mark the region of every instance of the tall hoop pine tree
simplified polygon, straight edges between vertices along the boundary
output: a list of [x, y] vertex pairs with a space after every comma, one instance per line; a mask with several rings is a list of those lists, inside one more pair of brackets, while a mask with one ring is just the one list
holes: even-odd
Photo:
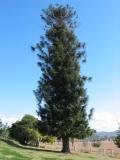
[[76, 13], [73, 8], [68, 5], [64, 6], [60, 5], [51, 5], [45, 10], [43, 10], [43, 14], [41, 16], [42, 20], [46, 23], [44, 29], [45, 33], [40, 37], [40, 42], [35, 45], [35, 47], [31, 47], [33, 51], [38, 50], [38, 65], [41, 70], [41, 76], [38, 82], [38, 86], [35, 91], [35, 95], [37, 99], [38, 103], [38, 114], [40, 117], [40, 128], [43, 133], [47, 133], [48, 135], [52, 135], [62, 139], [63, 144], [62, 148], [62, 152], [66, 153], [70, 153], [69, 138], [84, 138], [92, 134], [92, 130], [89, 126], [89, 121], [92, 115], [93, 109], [90, 110], [89, 114], [87, 114], [87, 107], [86, 109], [88, 98], [85, 86], [85, 82], [91, 80], [91, 78], [86, 76], [81, 75], [81, 63], [86, 61], [85, 47], [85, 43], [80, 43], [75, 34], [75, 30], [77, 25], [77, 18]]

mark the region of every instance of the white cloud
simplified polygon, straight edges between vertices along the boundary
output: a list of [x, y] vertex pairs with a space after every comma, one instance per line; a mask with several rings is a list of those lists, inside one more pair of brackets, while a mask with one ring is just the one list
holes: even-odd
[[[17, 117], [10, 117], [0, 116], [0, 118], [4, 124], [6, 123], [10, 126], [18, 120], [21, 120], [23, 116]], [[35, 115], [32, 115], [36, 118], [39, 118]]]
[[10, 126], [12, 126], [10, 125], [14, 123], [18, 120], [20, 120], [20, 118], [14, 117], [0, 117], [0, 118], [4, 124], [6, 123]]
[[[120, 113], [112, 114], [114, 113], [106, 112], [94, 112], [92, 120], [91, 119], [90, 124], [91, 128], [95, 129], [97, 131], [114, 131], [118, 129], [118, 123], [120, 123]], [[3, 122], [4, 123], [8, 123], [8, 125], [12, 125], [11, 124], [16, 122], [16, 121], [21, 119], [22, 117], [21, 118], [13, 117], [0, 117], [0, 118]]]
[[109, 112], [95, 112], [92, 119], [90, 123], [90, 126], [96, 130], [97, 131], [114, 131], [118, 129], [118, 123], [120, 123], [120, 114], [116, 114], [118, 113], [114, 114]]

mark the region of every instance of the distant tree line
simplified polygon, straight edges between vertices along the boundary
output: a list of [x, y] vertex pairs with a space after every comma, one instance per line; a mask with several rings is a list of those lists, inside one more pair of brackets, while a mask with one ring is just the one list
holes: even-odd
[[8, 137], [9, 133], [9, 127], [7, 123], [4, 124], [0, 118], [0, 136], [4, 137]]

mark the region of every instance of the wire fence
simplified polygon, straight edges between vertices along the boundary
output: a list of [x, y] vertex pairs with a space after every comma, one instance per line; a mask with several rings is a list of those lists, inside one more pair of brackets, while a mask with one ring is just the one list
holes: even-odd
[[[99, 147], [94, 147], [92, 146], [92, 142], [82, 141], [80, 142], [75, 142], [74, 144], [70, 143], [70, 146], [71, 152], [75, 152], [80, 153], [80, 152], [85, 153], [92, 153], [100, 155], [108, 156], [113, 157], [120, 158], [120, 149], [118, 148], [117, 147], [114, 143], [113, 141], [105, 141], [101, 142], [101, 146]], [[53, 145], [48, 144], [44, 145], [45, 148], [56, 150], [61, 150], [62, 148], [62, 143], [60, 142], [58, 143], [57, 143]]]

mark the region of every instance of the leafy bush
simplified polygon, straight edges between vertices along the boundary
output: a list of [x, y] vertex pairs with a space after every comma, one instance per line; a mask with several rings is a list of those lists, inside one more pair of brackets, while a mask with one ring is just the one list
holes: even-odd
[[12, 124], [11, 128], [9, 129], [10, 135], [10, 137], [18, 141], [22, 144], [32, 144], [36, 145], [34, 144], [38, 143], [39, 139], [40, 139], [40, 135], [38, 131], [37, 130], [37, 124], [38, 120], [34, 117], [30, 115], [25, 115], [22, 119], [21, 121], [17, 121], [16, 123]]
[[56, 137], [50, 136], [43, 136], [42, 140], [40, 140], [44, 143], [51, 143], [52, 144], [56, 142]]
[[28, 128], [27, 130], [28, 134], [28, 143], [33, 146], [39, 146], [39, 142], [42, 138], [41, 134], [37, 131], [38, 130]]
[[26, 145], [39, 146], [39, 143], [40, 141], [44, 143], [49, 143], [53, 144], [56, 140], [56, 138], [51, 136], [45, 136], [41, 135], [38, 131], [37, 124], [38, 126], [38, 122], [37, 119], [30, 115], [25, 115], [22, 119], [21, 121], [17, 121], [16, 123], [12, 124], [11, 128], [9, 129], [10, 137], [20, 142], [21, 144]]

